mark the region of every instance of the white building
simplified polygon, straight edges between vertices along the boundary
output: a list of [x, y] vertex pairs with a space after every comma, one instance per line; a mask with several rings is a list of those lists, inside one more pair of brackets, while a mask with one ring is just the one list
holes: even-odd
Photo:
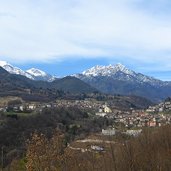
[[127, 130], [126, 133], [127, 135], [134, 136], [138, 136], [142, 131], [142, 129], [138, 130]]
[[36, 109], [36, 105], [32, 104], [29, 104], [28, 107], [28, 109], [32, 110]]
[[114, 128], [111, 128], [107, 129], [102, 129], [102, 134], [105, 135], [111, 136], [116, 134], [116, 132]]
[[103, 112], [101, 113], [96, 113], [96, 116], [105, 117], [107, 114]]
[[104, 107], [104, 112], [107, 113], [112, 113], [112, 110], [107, 106]]

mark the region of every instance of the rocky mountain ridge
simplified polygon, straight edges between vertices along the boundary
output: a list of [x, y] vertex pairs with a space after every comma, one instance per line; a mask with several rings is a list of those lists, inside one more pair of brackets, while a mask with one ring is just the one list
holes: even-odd
[[56, 77], [49, 74], [43, 71], [38, 69], [32, 68], [26, 71], [23, 70], [19, 68], [12, 65], [5, 61], [0, 61], [0, 66], [10, 73], [12, 74], [21, 75], [33, 80], [39, 80], [51, 82], [55, 80], [56, 78]]

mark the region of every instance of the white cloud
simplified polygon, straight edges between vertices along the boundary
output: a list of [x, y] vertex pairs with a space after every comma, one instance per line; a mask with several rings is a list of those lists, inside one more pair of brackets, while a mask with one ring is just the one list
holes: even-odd
[[0, 57], [9, 61], [24, 62], [63, 60], [63, 58], [82, 57], [104, 57], [112, 58], [116, 57], [125, 58], [125, 57], [142, 62], [148, 61], [151, 62], [156, 61], [160, 62], [166, 59], [163, 65], [168, 63], [171, 57], [169, 52], [171, 48], [171, 14], [167, 11], [169, 0], [163, 0], [150, 1], [144, 0], [73, 0], [67, 0], [63, 1], [57, 0], [6, 0], [4, 1], [0, 0]]

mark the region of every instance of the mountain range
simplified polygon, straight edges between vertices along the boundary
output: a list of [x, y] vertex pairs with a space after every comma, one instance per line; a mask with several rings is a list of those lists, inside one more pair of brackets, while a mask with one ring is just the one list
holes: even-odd
[[153, 103], [145, 98], [133, 96], [119, 96], [121, 95], [115, 96], [109, 96], [99, 92], [99, 91], [88, 84], [75, 77], [68, 76], [51, 82], [43, 81], [36, 81], [28, 78], [24, 76], [15, 74], [11, 74], [1, 67], [0, 68], [0, 97], [6, 97], [13, 96], [22, 98], [24, 101], [28, 101], [49, 102], [57, 100], [55, 99], [79, 100], [87, 98], [93, 98], [99, 100], [101, 99], [106, 100], [111, 100], [112, 98], [112, 102], [118, 109], [141, 108], [146, 108]]
[[[32, 68], [26, 71], [24, 71], [21, 69], [13, 66], [5, 61], [0, 61], [0, 66], [7, 71], [12, 74], [20, 75], [36, 81], [52, 82], [51, 86], [56, 82], [61, 81], [61, 84], [58, 85], [58, 89], [65, 89], [67, 86], [67, 91], [71, 90], [77, 92], [78, 87], [75, 83], [75, 88], [70, 85], [72, 83], [79, 81], [82, 86], [81, 91], [82, 93], [84, 90], [83, 82], [86, 86], [85, 90], [89, 89], [97, 90], [104, 93], [115, 95], [119, 94], [122, 95], [134, 96], [139, 96], [147, 98], [155, 102], [158, 102], [170, 96], [171, 96], [171, 82], [166, 81], [162, 81], [131, 70], [126, 67], [120, 63], [115, 65], [101, 66], [96, 66], [89, 69], [81, 73], [70, 76], [63, 79], [58, 78], [38, 69]], [[69, 80], [70, 84], [66, 83], [64, 80]], [[74, 77], [78, 79], [74, 81]], [[72, 82], [71, 80], [72, 77]], [[43, 83], [46, 84], [48, 83]]]
[[41, 70], [34, 68], [28, 69], [27, 71], [23, 71], [23, 70], [17, 67], [13, 66], [7, 62], [5, 61], [0, 61], [0, 66], [10, 73], [12, 74], [21, 75], [33, 80], [39, 80], [51, 82], [55, 80], [56, 78], [56, 77], [49, 74]]
[[169, 96], [171, 96], [171, 82], [165, 81], [161, 81], [161, 80], [138, 73], [127, 68], [123, 65], [119, 63], [119, 64], [114, 65], [102, 66], [96, 66], [89, 69], [79, 74], [73, 75], [76, 77], [89, 84], [97, 89], [102, 92], [110, 94], [133, 95], [135, 95], [147, 98], [155, 102], [159, 102], [159, 101], [163, 100]]
[[70, 77], [70, 76], [59, 79], [57, 79], [51, 82], [45, 81], [36, 81], [25, 76], [18, 74], [12, 74], [6, 71], [4, 68], [0, 67], [0, 97], [9, 96], [15, 96], [20, 97], [24, 100], [33, 101], [51, 101], [61, 97], [67, 97], [74, 94], [75, 95], [83, 93], [92, 93], [96, 91], [98, 91], [97, 90], [86, 83], [75, 77]]

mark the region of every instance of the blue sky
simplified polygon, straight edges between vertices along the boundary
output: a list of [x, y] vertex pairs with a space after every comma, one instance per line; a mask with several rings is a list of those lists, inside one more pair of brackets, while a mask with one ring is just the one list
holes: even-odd
[[103, 65], [114, 64], [119, 62], [136, 71], [165, 80], [171, 80], [171, 0], [80, 0], [5, 0], [0, 0], [0, 60], [5, 60], [24, 69], [35, 67], [56, 75], [65, 75], [80, 72], [94, 65]]

